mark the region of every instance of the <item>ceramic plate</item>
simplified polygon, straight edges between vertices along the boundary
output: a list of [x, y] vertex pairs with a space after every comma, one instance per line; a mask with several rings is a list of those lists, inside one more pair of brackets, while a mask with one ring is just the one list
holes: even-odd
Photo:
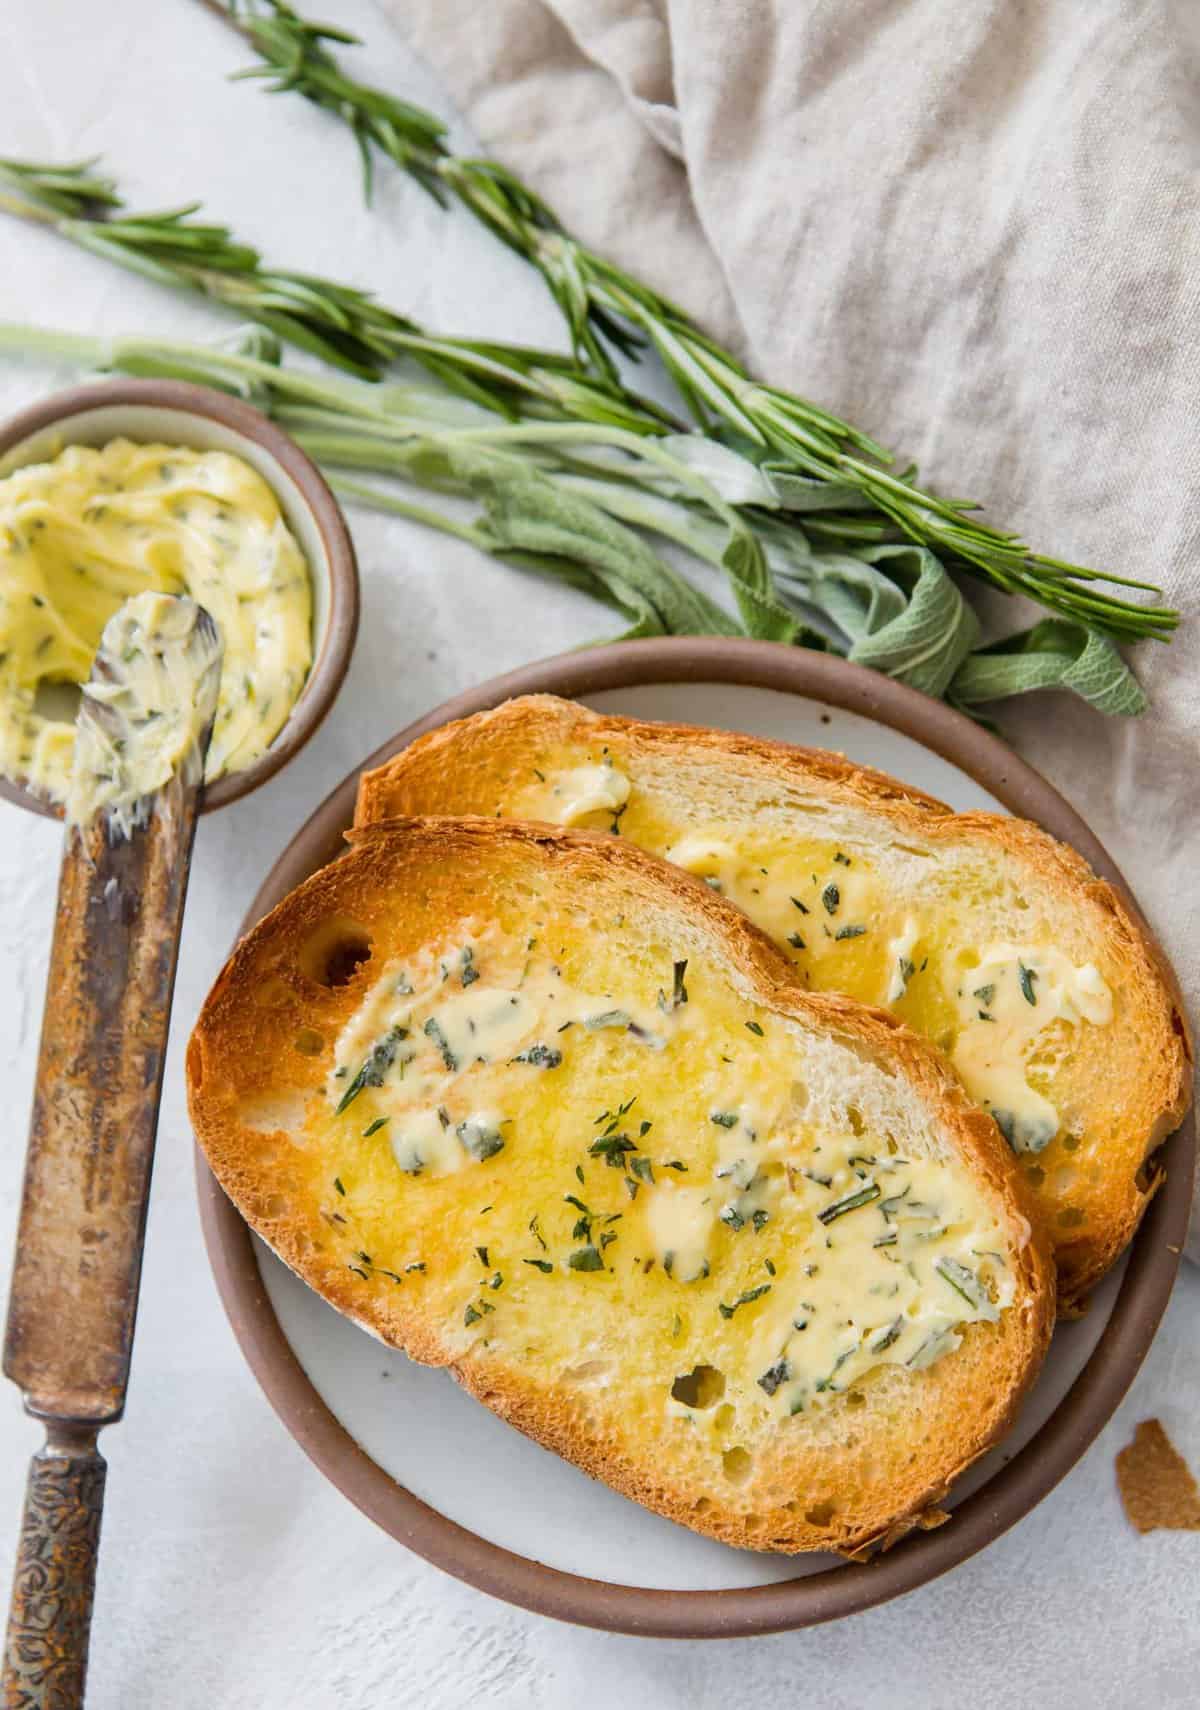
[[[416, 1366], [335, 1313], [253, 1237], [200, 1162], [201, 1201], [209, 1250], [227, 1311], [253, 1368], [283, 1420], [325, 1473], [374, 1519], [427, 1558], [488, 1591], [548, 1614], [627, 1632], [706, 1636], [781, 1630], [848, 1614], [923, 1583], [986, 1544], [1031, 1508], [1068, 1470], [1112, 1412], [1145, 1354], [1171, 1288], [1186, 1225], [1194, 1141], [1190, 1123], [1167, 1144], [1167, 1178], [1124, 1265], [1106, 1279], [1085, 1319], [1058, 1327], [1046, 1365], [1010, 1437], [969, 1471], [952, 1492], [953, 1520], [937, 1532], [913, 1535], [876, 1563], [851, 1567], [830, 1556], [787, 1558], [732, 1550], [641, 1509], [516, 1432], [461, 1391], [446, 1373]], [[434, 711], [365, 762], [374, 765], [426, 730], [517, 694], [541, 690], [573, 695], [602, 712], [714, 726], [839, 752], [892, 774], [958, 808], [1023, 813], [1078, 848], [1100, 873], [1121, 883], [1109, 858], [1062, 798], [1000, 742], [949, 709], [875, 674], [800, 650], [761, 643], [676, 639], [631, 643], [545, 662], [482, 686]], [[356, 772], [316, 813], [282, 857], [253, 904], [248, 924], [336, 853], [352, 816]]]

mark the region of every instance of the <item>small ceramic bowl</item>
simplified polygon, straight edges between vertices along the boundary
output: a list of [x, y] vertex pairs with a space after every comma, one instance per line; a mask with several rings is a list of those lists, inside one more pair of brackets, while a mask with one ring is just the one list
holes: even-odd
[[[176, 381], [123, 379], [84, 385], [53, 395], [0, 425], [0, 478], [27, 464], [48, 460], [70, 444], [101, 446], [118, 437], [236, 454], [259, 473], [272, 490], [308, 564], [313, 584], [313, 665], [288, 720], [268, 750], [251, 767], [223, 775], [205, 789], [202, 811], [220, 808], [250, 793], [280, 770], [307, 742], [328, 712], [345, 677], [356, 636], [359, 614], [359, 581], [352, 541], [339, 505], [316, 466], [287, 434], [254, 407], [215, 390]], [[61, 808], [12, 780], [0, 778], [0, 797], [46, 816], [61, 817]]]

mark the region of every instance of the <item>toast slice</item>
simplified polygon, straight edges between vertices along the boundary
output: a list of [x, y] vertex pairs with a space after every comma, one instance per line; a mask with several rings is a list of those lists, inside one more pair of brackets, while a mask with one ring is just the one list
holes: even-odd
[[477, 814], [607, 829], [707, 879], [774, 939], [808, 986], [886, 1006], [948, 1054], [971, 1094], [996, 1117], [1034, 1191], [1055, 1248], [1062, 1311], [1072, 1313], [1129, 1242], [1159, 1179], [1151, 1154], [1182, 1118], [1189, 1102], [1192, 1065], [1188, 1029], [1175, 979], [1120, 896], [1075, 853], [1029, 822], [981, 813], [958, 814], [918, 791], [831, 754], [717, 731], [607, 717], [554, 697], [533, 695], [433, 732], [361, 780], [356, 824], [396, 814]]
[[521, 1430], [650, 1508], [730, 1544], [780, 1551], [861, 1551], [943, 1518], [933, 1509], [958, 1473], [1003, 1433], [1044, 1357], [1053, 1318], [1053, 1261], [1026, 1214], [1024, 1185], [1000, 1136], [931, 1048], [892, 1017], [837, 997], [807, 995], [787, 962], [747, 919], [697, 880], [612, 837], [474, 820], [404, 820], [355, 833], [352, 850], [300, 887], [241, 942], [206, 1002], [187, 1051], [190, 1110], [215, 1175], [260, 1236], [334, 1307], [421, 1362], [448, 1367], [468, 1390]]

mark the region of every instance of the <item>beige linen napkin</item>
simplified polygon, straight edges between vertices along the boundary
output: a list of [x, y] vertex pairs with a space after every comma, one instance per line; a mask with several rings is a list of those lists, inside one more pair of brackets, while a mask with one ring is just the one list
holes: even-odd
[[[524, 174], [579, 236], [677, 300], [765, 377], [811, 396], [918, 462], [935, 487], [983, 500], [991, 520], [1017, 530], [1046, 552], [1157, 582], [1186, 615], [1178, 640], [1135, 649], [1134, 664], [1153, 706], [1140, 721], [1107, 720], [1064, 694], [1034, 696], [995, 709], [1007, 737], [1073, 800], [1121, 864], [1173, 956], [1193, 1015], [1200, 986], [1200, 503], [1200, 308], [1200, 7], [1188, 0], [560, 0], [385, 0], [394, 20], [437, 70], [489, 149]], [[1000, 596], [989, 609], [1006, 631], [1029, 619]]]

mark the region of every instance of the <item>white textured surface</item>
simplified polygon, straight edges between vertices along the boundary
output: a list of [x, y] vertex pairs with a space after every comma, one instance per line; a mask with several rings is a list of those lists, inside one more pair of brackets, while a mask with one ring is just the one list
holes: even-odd
[[[1194, 1464], [1200, 1465], [1200, 1366], [1194, 1334], [1200, 1275], [1185, 1275], [1135, 1390], [1080, 1466], [1022, 1526], [938, 1584], [833, 1629], [716, 1646], [638, 1641], [568, 1629], [508, 1608], [446, 1578], [379, 1533], [318, 1477], [269, 1411], [233, 1344], [208, 1277], [195, 1211], [179, 1047], [243, 909], [271, 859], [313, 805], [363, 753], [427, 706], [475, 680], [604, 631], [613, 620], [577, 596], [525, 580], [399, 524], [354, 519], [364, 578], [365, 621], [351, 675], [335, 714], [302, 757], [255, 797], [202, 824], [185, 933], [129, 1413], [105, 1444], [111, 1467], [89, 1702], [98, 1710], [372, 1710], [376, 1706], [553, 1710], [597, 1697], [697, 1710], [802, 1696], [823, 1710], [1194, 1703], [1200, 1545], [1192, 1535], [1133, 1536], [1118, 1510], [1111, 1463], [1138, 1418], [1157, 1413]], [[127, 0], [100, 13], [70, 0], [12, 0], [0, 29], [0, 151], [65, 158], [102, 149], [140, 203], [159, 206], [198, 194], [281, 260], [354, 277], [437, 326], [533, 338], [550, 336], [541, 294], [512, 257], [384, 174], [373, 217], [360, 207], [350, 146], [314, 113], [222, 81], [242, 58], [222, 29], [186, 0]], [[55, 827], [0, 804], [0, 1065], [8, 1092], [8, 1144], [0, 1164], [0, 1252], [11, 1240], [39, 1024], [58, 847]], [[87, 329], [218, 330], [219, 320], [53, 242], [4, 227], [0, 314]], [[7, 1578], [27, 1455], [38, 1439], [8, 1390], [0, 1391], [0, 1577]], [[322, 6], [371, 34], [370, 67], [433, 104], [440, 95], [367, 6]], [[49, 389], [49, 374], [0, 371], [0, 407], [9, 410]]]

